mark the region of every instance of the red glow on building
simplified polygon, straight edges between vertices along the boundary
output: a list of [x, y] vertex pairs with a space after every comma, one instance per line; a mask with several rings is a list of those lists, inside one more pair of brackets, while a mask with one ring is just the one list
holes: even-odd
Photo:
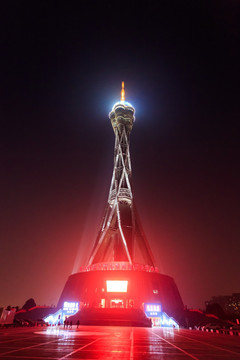
[[144, 264], [131, 264], [128, 262], [121, 261], [123, 262], [117, 261], [119, 262], [112, 262], [98, 263], [91, 265], [85, 266], [81, 266], [79, 270], [81, 272], [96, 271], [117, 270], [128, 270], [139, 271], [154, 272], [158, 273], [159, 271], [158, 267], [148, 265]]

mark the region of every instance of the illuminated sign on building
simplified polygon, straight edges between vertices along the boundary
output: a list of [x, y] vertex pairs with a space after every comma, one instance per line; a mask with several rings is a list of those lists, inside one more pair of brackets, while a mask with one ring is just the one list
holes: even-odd
[[79, 302], [69, 302], [65, 301], [63, 305], [63, 310], [64, 314], [73, 314], [79, 311]]
[[145, 307], [145, 314], [149, 317], [160, 317], [161, 313], [161, 305], [159, 304], [145, 304], [144, 309]]
[[108, 280], [106, 281], [107, 287], [107, 292], [127, 292], [128, 281], [112, 280]]
[[60, 309], [56, 312], [45, 317], [44, 320], [45, 322], [51, 325], [54, 324], [54, 325], [63, 324], [64, 320], [69, 316], [73, 315], [79, 311], [79, 302], [69, 302], [65, 301], [63, 305], [63, 309]]

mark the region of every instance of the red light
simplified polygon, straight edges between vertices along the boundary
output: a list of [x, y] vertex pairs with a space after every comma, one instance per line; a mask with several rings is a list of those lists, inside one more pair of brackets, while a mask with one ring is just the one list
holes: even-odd
[[106, 281], [107, 285], [107, 292], [127, 292], [128, 281], [111, 280], [108, 280]]

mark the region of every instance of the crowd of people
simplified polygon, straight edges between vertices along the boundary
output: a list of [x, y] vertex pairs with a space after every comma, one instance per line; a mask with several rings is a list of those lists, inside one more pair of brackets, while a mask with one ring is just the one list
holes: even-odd
[[[64, 329], [72, 329], [72, 324], [73, 326], [72, 321], [68, 321], [67, 317], [64, 321]], [[78, 319], [76, 325], [77, 325], [77, 329], [78, 328], [80, 324], [80, 322]]]

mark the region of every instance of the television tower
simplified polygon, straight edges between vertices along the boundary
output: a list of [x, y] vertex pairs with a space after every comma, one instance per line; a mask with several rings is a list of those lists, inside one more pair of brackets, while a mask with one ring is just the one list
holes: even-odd
[[[80, 266], [79, 271], [69, 276], [58, 302], [58, 308], [64, 308], [64, 303], [78, 304], [79, 308], [84, 310], [80, 314], [82, 323], [89, 324], [96, 323], [97, 315], [110, 308], [128, 309], [134, 312], [134, 309], [140, 309], [150, 316], [147, 309], [158, 308], [170, 315], [183, 308], [183, 302], [173, 278], [160, 273], [154, 263], [152, 254], [141, 226], [134, 201], [131, 180], [132, 172], [129, 145], [130, 135], [135, 119], [135, 108], [125, 100], [124, 82], [122, 82], [121, 100], [114, 105], [109, 115], [115, 136], [113, 173], [110, 188], [106, 209], [99, 232], [92, 250], [87, 266]], [[160, 314], [155, 312], [153, 321], [155, 325], [161, 323]], [[135, 316], [136, 324], [139, 320], [136, 312]], [[105, 320], [110, 313], [105, 311]], [[122, 313], [122, 317], [127, 316]]]
[[138, 264], [154, 266], [154, 263], [150, 248], [144, 235], [137, 213], [136, 207], [133, 198], [131, 179], [132, 172], [129, 145], [130, 135], [135, 119], [135, 109], [129, 102], [125, 101], [125, 94], [124, 83], [122, 81], [121, 100], [114, 105], [109, 115], [115, 136], [114, 159], [114, 163], [113, 172], [107, 205], [100, 230], [91, 254], [88, 265], [110, 262], [129, 262], [131, 265]]

